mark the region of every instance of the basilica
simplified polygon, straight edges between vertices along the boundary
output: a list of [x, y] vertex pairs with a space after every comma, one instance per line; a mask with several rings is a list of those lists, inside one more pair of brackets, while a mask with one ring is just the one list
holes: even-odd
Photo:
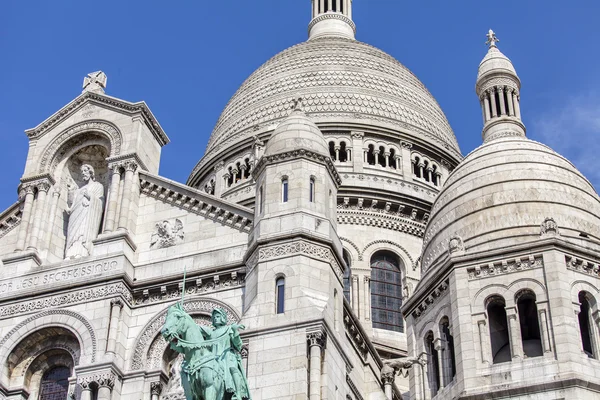
[[214, 309], [229, 323], [242, 325], [240, 358], [252, 400], [600, 399], [600, 199], [590, 182], [570, 162], [545, 145], [527, 138], [520, 105], [521, 82], [511, 60], [500, 51], [496, 34], [490, 30], [476, 77], [473, 102], [482, 108], [482, 145], [463, 157], [452, 129], [435, 99], [411, 71], [381, 50], [356, 40], [351, 0], [303, 0], [313, 10], [306, 41], [278, 53], [249, 76], [227, 104], [215, 126], [204, 153], [183, 184], [158, 175], [162, 147], [170, 141], [146, 103], [118, 99], [107, 93], [107, 76], [100, 71], [86, 75], [82, 93], [37, 126], [25, 131], [29, 139], [28, 154], [14, 204], [0, 214], [0, 399], [21, 400], [183, 400], [180, 357], [161, 335], [169, 307], [178, 303], [199, 325], [209, 327]]

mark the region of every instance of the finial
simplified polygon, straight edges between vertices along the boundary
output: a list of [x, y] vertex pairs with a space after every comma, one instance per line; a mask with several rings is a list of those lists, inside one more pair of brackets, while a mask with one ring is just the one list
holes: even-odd
[[487, 36], [488, 39], [485, 44], [489, 46], [489, 48], [497, 48], [496, 43], [500, 41], [492, 29], [490, 29], [486, 36]]
[[104, 93], [106, 86], [107, 81], [107, 77], [105, 73], [101, 71], [97, 71], [88, 74], [84, 79], [83, 86], [83, 92]]
[[292, 110], [295, 111], [303, 111], [303, 106], [302, 101], [303, 101], [302, 97], [297, 97], [299, 98], [295, 98], [291, 101], [293, 102]]

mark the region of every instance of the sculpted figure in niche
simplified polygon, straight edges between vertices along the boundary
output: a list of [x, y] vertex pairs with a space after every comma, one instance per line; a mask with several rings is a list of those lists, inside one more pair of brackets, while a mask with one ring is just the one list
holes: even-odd
[[83, 164], [80, 169], [81, 173], [81, 179], [85, 182], [82, 187], [78, 187], [72, 184], [68, 185], [69, 194], [68, 197], [68, 206], [66, 211], [68, 218], [65, 258], [77, 258], [90, 255], [91, 244], [92, 240], [96, 238], [99, 231], [102, 215], [104, 203], [104, 189], [103, 185], [95, 180], [95, 172], [93, 167], [88, 164]]
[[165, 220], [160, 222], [155, 225], [155, 231], [151, 237], [151, 243], [150, 247], [153, 249], [158, 249], [172, 246], [183, 243], [184, 237], [183, 225], [182, 220], [176, 219], [173, 221]]

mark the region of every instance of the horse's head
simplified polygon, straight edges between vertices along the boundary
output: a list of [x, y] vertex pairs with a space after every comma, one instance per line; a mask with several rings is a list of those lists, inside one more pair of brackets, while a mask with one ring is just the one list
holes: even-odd
[[179, 340], [185, 338], [185, 335], [190, 323], [194, 325], [192, 318], [187, 314], [180, 303], [177, 303], [169, 308], [166, 318], [165, 324], [161, 331], [161, 333], [167, 342], [172, 343], [176, 345]]

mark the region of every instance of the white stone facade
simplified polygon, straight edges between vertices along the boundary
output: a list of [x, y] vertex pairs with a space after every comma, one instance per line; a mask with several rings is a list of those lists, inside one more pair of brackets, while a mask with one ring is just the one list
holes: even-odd
[[[181, 399], [176, 372], [179, 360], [160, 335], [168, 307], [180, 300], [198, 324], [210, 324], [210, 311], [221, 306], [231, 321], [246, 325], [242, 355], [253, 399], [367, 400], [516, 398], [600, 399], [599, 241], [600, 201], [591, 184], [566, 160], [545, 146], [526, 139], [519, 104], [520, 81], [510, 60], [497, 49], [495, 34], [488, 33], [490, 50], [480, 65], [477, 87], [484, 120], [484, 144], [463, 160], [452, 130], [434, 98], [409, 70], [384, 52], [355, 40], [351, 0], [313, 0], [309, 40], [282, 52], [256, 71], [233, 97], [217, 123], [206, 152], [184, 185], [157, 175], [162, 147], [170, 141], [145, 103], [132, 103], [105, 95], [107, 76], [98, 70], [84, 78], [84, 92], [37, 127], [26, 131], [31, 143], [16, 203], [0, 215], [0, 399], [45, 399], [52, 387], [75, 399]], [[65, 257], [73, 188], [82, 186], [80, 168], [89, 164], [104, 189], [101, 227], [82, 257]]]

